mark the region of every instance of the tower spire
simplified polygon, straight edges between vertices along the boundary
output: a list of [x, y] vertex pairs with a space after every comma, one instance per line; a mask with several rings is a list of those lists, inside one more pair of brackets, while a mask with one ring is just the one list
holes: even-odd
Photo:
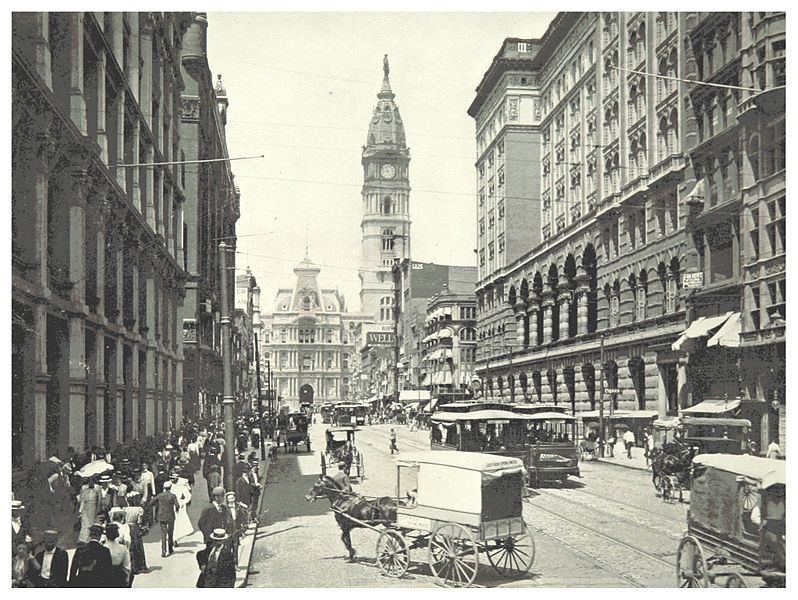
[[390, 70], [388, 58], [387, 54], [384, 55], [383, 63], [384, 79], [383, 77], [382, 87], [378, 95], [378, 98], [383, 99], [392, 99], [396, 96], [392, 91], [389, 79], [389, 74]]

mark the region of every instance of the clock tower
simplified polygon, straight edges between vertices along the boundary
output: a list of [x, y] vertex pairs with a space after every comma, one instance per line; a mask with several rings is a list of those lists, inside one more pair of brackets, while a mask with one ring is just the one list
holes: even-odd
[[402, 260], [410, 256], [409, 175], [410, 154], [406, 143], [404, 127], [390, 84], [388, 58], [386, 54], [383, 61], [384, 78], [368, 129], [367, 144], [363, 146], [362, 159], [364, 182], [362, 190], [362, 250], [359, 274], [361, 285], [360, 295], [362, 312], [373, 317], [378, 325], [393, 328], [392, 310], [394, 302], [392, 267], [396, 259]]

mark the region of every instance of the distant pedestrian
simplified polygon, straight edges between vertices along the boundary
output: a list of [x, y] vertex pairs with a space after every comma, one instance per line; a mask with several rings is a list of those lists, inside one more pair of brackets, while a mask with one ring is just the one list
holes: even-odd
[[632, 457], [632, 449], [634, 446], [636, 441], [634, 432], [630, 428], [623, 434], [622, 438], [625, 444], [627, 455], [630, 460]]
[[766, 457], [772, 459], [779, 459], [781, 456], [781, 450], [779, 445], [775, 439], [769, 443], [766, 453]]
[[213, 490], [218, 487], [222, 485], [222, 479], [219, 466], [218, 464], [214, 464], [210, 466], [210, 470], [206, 478], [208, 493], [209, 500], [213, 501]]
[[174, 553], [174, 527], [176, 514], [180, 509], [180, 505], [177, 497], [171, 491], [172, 484], [171, 481], [166, 481], [163, 487], [163, 491], [153, 498], [151, 503], [156, 505], [158, 513], [158, 519], [161, 531], [161, 539], [162, 557], [166, 557]]
[[390, 451], [393, 456], [394, 452], [398, 452], [397, 441], [397, 436], [394, 428], [391, 428], [390, 433]]

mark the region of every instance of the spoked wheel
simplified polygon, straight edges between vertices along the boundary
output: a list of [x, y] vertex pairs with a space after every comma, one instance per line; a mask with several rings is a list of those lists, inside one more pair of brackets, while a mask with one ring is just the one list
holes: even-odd
[[501, 539], [491, 540], [485, 544], [486, 553], [489, 561], [498, 574], [504, 577], [520, 577], [526, 574], [532, 566], [535, 556], [535, 544], [531, 535], [526, 531], [519, 536], [509, 536]]
[[661, 492], [662, 488], [662, 475], [659, 473], [654, 473], [652, 478], [655, 489], [659, 492]]
[[736, 573], [731, 573], [726, 580], [725, 585], [726, 588], [744, 588], [748, 587], [744, 579], [740, 574]]
[[387, 576], [395, 578], [401, 578], [407, 571], [409, 564], [409, 551], [407, 543], [403, 535], [398, 531], [391, 529], [387, 529], [380, 534], [377, 541], [376, 550], [376, 557], [377, 563], [382, 573]]
[[706, 559], [702, 548], [697, 539], [692, 536], [686, 536], [681, 541], [678, 547], [677, 554], [677, 586], [685, 588], [706, 588], [709, 584], [708, 569]]
[[468, 587], [475, 579], [479, 562], [477, 545], [470, 531], [461, 525], [454, 523], [439, 523], [431, 533], [429, 544], [429, 562], [432, 572], [443, 585], [451, 587]]
[[756, 486], [752, 485], [743, 485], [743, 510], [750, 511], [757, 506], [758, 502], [758, 491]]
[[666, 476], [662, 476], [661, 481], [660, 488], [662, 500], [669, 503], [673, 498], [673, 483], [670, 477]]

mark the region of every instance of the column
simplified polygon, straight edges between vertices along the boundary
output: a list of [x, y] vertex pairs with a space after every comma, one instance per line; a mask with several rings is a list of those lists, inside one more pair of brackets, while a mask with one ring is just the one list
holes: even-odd
[[71, 120], [83, 135], [87, 134], [86, 104], [83, 94], [83, 79], [84, 47], [83, 12], [66, 13], [66, 19], [69, 24], [70, 79], [69, 102]]
[[660, 365], [658, 369], [657, 388], [657, 410], [659, 419], [663, 419], [667, 416], [668, 408], [667, 388], [665, 382], [665, 369], [668, 367], [664, 365]]
[[144, 258], [147, 262], [145, 268], [146, 280], [144, 284], [147, 288], [147, 331], [146, 338], [147, 366], [146, 371], [147, 375], [146, 410], [147, 419], [146, 424], [146, 435], [154, 435], [156, 431], [157, 392], [158, 378], [156, 356], [156, 346], [154, 337], [155, 329], [155, 283], [152, 262], [154, 258], [149, 252]]
[[52, 78], [51, 57], [49, 41], [48, 21], [49, 17], [47, 12], [32, 12], [25, 15], [25, 20], [29, 25], [28, 34], [29, 38], [28, 43], [32, 46], [33, 52], [32, 59], [37, 73], [45, 83], [48, 88], [52, 90]]
[[537, 342], [540, 314], [540, 308], [538, 300], [530, 298], [527, 310], [529, 317], [529, 346], [534, 348], [538, 346]]
[[153, 55], [153, 42], [152, 38], [154, 23], [151, 13], [140, 13], [138, 19], [139, 31], [133, 30], [133, 40], [135, 40], [136, 33], [138, 33], [140, 44], [140, 62], [142, 71], [140, 78], [140, 89], [137, 82], [136, 91], [138, 91], [137, 98], [147, 124], [152, 128], [152, 83], [153, 73], [152, 69]]
[[559, 286], [559, 294], [558, 299], [560, 304], [559, 315], [559, 340], [568, 339], [570, 330], [569, 325], [570, 309], [571, 291], [566, 283]]
[[48, 374], [47, 353], [46, 349], [48, 336], [46, 307], [42, 304], [37, 304], [33, 306], [34, 318], [34, 339], [36, 372], [35, 388], [34, 425], [33, 462], [46, 460], [46, 424], [47, 388], [50, 378]]
[[520, 311], [515, 314], [516, 324], [516, 348], [520, 349], [525, 347], [524, 344], [525, 333], [524, 328], [524, 322], [523, 313], [524, 312]]
[[582, 336], [588, 334], [588, 304], [589, 282], [588, 275], [584, 272], [584, 268], [580, 266], [578, 269], [578, 273], [575, 281], [576, 285], [577, 319], [577, 335]]
[[543, 293], [543, 298], [542, 302], [543, 308], [543, 344], [547, 345], [551, 343], [553, 330], [552, 319], [553, 317], [552, 310], [555, 301], [554, 296], [554, 292], [550, 290], [545, 290]]
[[[130, 371], [129, 375], [130, 379], [130, 386], [131, 391], [130, 396], [131, 408], [130, 406], [131, 422], [131, 429], [129, 433], [132, 439], [139, 439], [142, 428], [140, 421], [140, 402], [139, 359], [138, 345], [131, 345]], [[135, 285], [134, 287], [134, 295], [135, 293]]]
[[[94, 74], [96, 78], [97, 108], [97, 126], [96, 141], [100, 148], [100, 155], [105, 162], [108, 163], [108, 143], [106, 127], [106, 106], [107, 106], [105, 78], [106, 70], [106, 56], [104, 52], [100, 52], [97, 56], [97, 62]], [[110, 142], [115, 144], [115, 139]]]
[[90, 363], [96, 375], [95, 404], [95, 436], [93, 440], [88, 440], [87, 443], [93, 443], [99, 446], [105, 446], [104, 431], [105, 416], [107, 408], [104, 402], [106, 386], [104, 367], [105, 359], [105, 339], [103, 330], [98, 328], [95, 337], [95, 360]]

